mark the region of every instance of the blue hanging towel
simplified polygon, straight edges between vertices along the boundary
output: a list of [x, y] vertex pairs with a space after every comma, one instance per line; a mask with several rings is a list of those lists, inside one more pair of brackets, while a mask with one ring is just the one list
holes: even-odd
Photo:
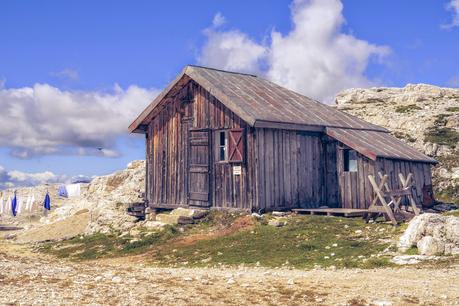
[[65, 185], [61, 185], [60, 187], [59, 185], [58, 194], [58, 195], [62, 197], [66, 197], [66, 198], [68, 197], [68, 193]]
[[16, 191], [14, 194], [14, 197], [11, 203], [12, 212], [13, 216], [16, 216], [17, 214], [17, 202]]
[[47, 192], [45, 197], [44, 204], [44, 208], [48, 210], [52, 209], [51, 208], [51, 203], [49, 193]]

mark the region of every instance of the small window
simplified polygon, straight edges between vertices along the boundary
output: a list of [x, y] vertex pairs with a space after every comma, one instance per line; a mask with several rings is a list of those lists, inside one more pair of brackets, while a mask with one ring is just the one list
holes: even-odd
[[344, 159], [344, 171], [347, 172], [357, 172], [357, 153], [355, 150], [351, 150], [347, 149], [343, 151]]
[[218, 151], [217, 154], [218, 161], [227, 161], [228, 157], [227, 155], [228, 151], [228, 141], [227, 132], [225, 131], [218, 131], [217, 136]]

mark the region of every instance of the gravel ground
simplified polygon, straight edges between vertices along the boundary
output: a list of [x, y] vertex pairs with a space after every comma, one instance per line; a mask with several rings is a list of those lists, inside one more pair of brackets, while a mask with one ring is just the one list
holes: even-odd
[[459, 305], [459, 266], [451, 267], [447, 269], [414, 268], [359, 270], [355, 269], [339, 270], [314, 270], [304, 271], [298, 270], [257, 268], [215, 269], [152, 268], [139, 263], [138, 259], [125, 258], [113, 260], [102, 260], [79, 263], [60, 260], [41, 254], [34, 253], [26, 246], [21, 246], [0, 241], [0, 304], [73, 304], [174, 305], [273, 305], [363, 305], [367, 304], [382, 305], [408, 305], [412, 304]]

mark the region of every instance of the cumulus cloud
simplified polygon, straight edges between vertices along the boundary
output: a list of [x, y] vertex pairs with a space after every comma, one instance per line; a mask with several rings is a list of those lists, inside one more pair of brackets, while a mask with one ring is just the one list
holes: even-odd
[[0, 189], [20, 187], [27, 186], [33, 186], [41, 184], [52, 183], [58, 183], [67, 181], [69, 179], [65, 176], [56, 175], [52, 172], [48, 171], [35, 173], [28, 173], [15, 170], [8, 171], [0, 165]]
[[199, 56], [198, 61], [201, 65], [229, 70], [244, 72], [259, 72], [260, 63], [266, 55], [266, 48], [260, 45], [243, 33], [237, 30], [225, 31], [219, 31], [219, 29], [225, 22], [225, 18], [218, 12], [213, 19], [212, 26], [203, 32], [207, 37], [207, 42], [203, 47]]
[[291, 5], [292, 30], [285, 35], [275, 30], [271, 32], [270, 39], [265, 43], [257, 42], [244, 33], [238, 30], [232, 30], [226, 31], [215, 25], [205, 31], [207, 39], [198, 58], [198, 63], [218, 68], [247, 72], [259, 73], [271, 80], [288, 88], [320, 100], [330, 101], [338, 91], [352, 87], [366, 87], [374, 84], [365, 75], [369, 62], [372, 58], [381, 59], [391, 51], [388, 47], [376, 45], [357, 38], [350, 34], [343, 33], [342, 29], [345, 22], [342, 12], [343, 6], [340, 0], [295, 0]]
[[74, 91], [62, 90], [47, 84], [36, 84], [32, 87], [16, 88], [0, 88], [0, 146], [10, 148], [10, 154], [19, 158], [28, 158], [35, 155], [52, 154], [68, 154], [97, 155], [109, 157], [114, 157], [119, 155], [115, 145], [117, 137], [127, 134], [127, 127], [130, 123], [159, 92], [155, 90], [145, 89], [135, 86], [124, 89], [116, 85], [112, 92], [84, 91]]
[[459, 0], [451, 0], [446, 6], [447, 10], [451, 11], [453, 13], [452, 20], [450, 23], [443, 25], [442, 26], [442, 27], [447, 29], [458, 26], [459, 28]]

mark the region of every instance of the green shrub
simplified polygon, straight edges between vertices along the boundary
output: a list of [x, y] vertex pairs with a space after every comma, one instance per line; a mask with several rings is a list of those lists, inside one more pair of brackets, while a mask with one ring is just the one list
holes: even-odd
[[438, 144], [441, 145], [446, 145], [450, 146], [454, 148], [456, 146], [459, 141], [459, 133], [453, 129], [452, 128], [444, 127], [434, 127], [427, 130], [425, 136], [425, 141]]
[[408, 113], [415, 110], [421, 110], [422, 108], [414, 104], [409, 104], [411, 105], [403, 105], [396, 107], [395, 112], [400, 113]]

